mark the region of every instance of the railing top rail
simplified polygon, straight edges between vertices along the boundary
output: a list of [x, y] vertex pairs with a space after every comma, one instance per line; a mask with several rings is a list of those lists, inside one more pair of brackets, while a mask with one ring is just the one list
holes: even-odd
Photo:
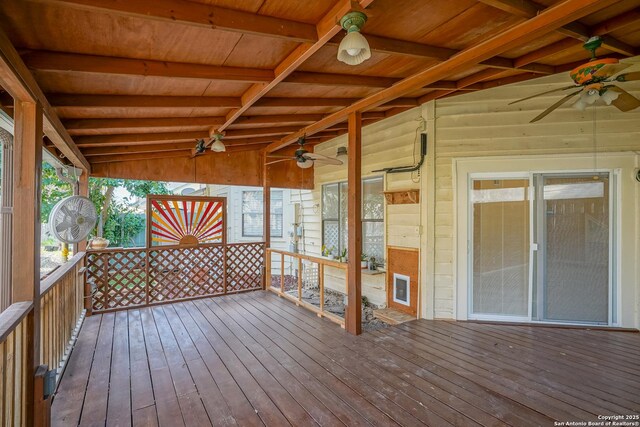
[[4, 342], [11, 332], [15, 330], [22, 320], [26, 317], [33, 307], [33, 302], [29, 301], [13, 303], [6, 309], [0, 313], [0, 342]]
[[78, 252], [69, 260], [40, 281], [40, 294], [43, 295], [47, 293], [58, 281], [73, 269], [79, 263], [84, 259], [86, 252]]
[[347, 269], [348, 266], [347, 263], [343, 263], [338, 261], [332, 260], [326, 258], [297, 253], [283, 250], [268, 248], [267, 252], [280, 254], [291, 257], [304, 259], [309, 261], [342, 269]]
[[259, 244], [264, 245], [265, 241], [258, 241], [254, 242], [221, 243], [205, 243], [190, 245], [161, 245], [149, 247], [117, 248], [91, 249], [92, 248], [87, 249], [87, 253], [118, 253], [134, 251], [153, 251], [175, 249], [192, 249], [206, 247], [242, 246], [243, 245]]

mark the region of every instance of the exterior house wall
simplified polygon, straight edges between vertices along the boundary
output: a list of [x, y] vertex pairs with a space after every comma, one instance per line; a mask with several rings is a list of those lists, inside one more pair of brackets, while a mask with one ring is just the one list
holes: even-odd
[[[384, 175], [376, 170], [388, 167], [414, 165], [414, 141], [416, 163], [420, 153], [420, 133], [425, 125], [418, 107], [385, 120], [364, 127], [362, 133], [362, 177], [366, 178]], [[313, 190], [292, 191], [292, 199], [297, 200], [302, 199], [304, 238], [300, 249], [309, 255], [320, 256], [322, 244], [321, 197], [323, 185], [347, 180], [347, 167], [346, 162], [341, 166], [315, 166], [315, 184]], [[389, 246], [420, 248], [420, 204], [388, 205], [385, 201], [385, 244]], [[362, 295], [367, 297], [371, 303], [381, 306], [386, 305], [386, 274], [369, 275], [362, 274]], [[421, 187], [421, 177], [417, 174], [403, 173], [384, 176], [384, 190], [416, 189]], [[325, 279], [325, 287], [345, 292], [345, 272], [327, 267]], [[335, 156], [338, 147], [347, 145], [346, 134], [315, 147], [315, 152], [329, 156]]]
[[[262, 187], [209, 185], [207, 188], [207, 195], [213, 197], [227, 197], [227, 241], [231, 243], [254, 242], [263, 240], [261, 236], [255, 237], [247, 237], [243, 236], [242, 225], [242, 195], [243, 191], [262, 191]], [[275, 249], [284, 250], [290, 250], [289, 244], [290, 240], [289, 233], [293, 231], [292, 224], [294, 220], [293, 202], [291, 202], [290, 190], [283, 190], [283, 233], [282, 237], [271, 237], [271, 247]], [[272, 191], [280, 189], [273, 188]]]
[[[594, 166], [620, 170], [620, 267], [619, 284], [622, 295], [620, 326], [639, 328], [640, 302], [640, 184], [632, 178], [640, 162], [640, 109], [625, 114], [612, 107], [590, 108], [583, 112], [575, 110], [568, 104], [555, 111], [538, 123], [530, 124], [530, 120], [558, 99], [562, 94], [551, 94], [513, 105], [508, 104], [520, 98], [568, 85], [568, 77], [562, 74], [435, 101], [363, 128], [362, 167], [364, 177], [375, 176], [374, 169], [412, 164], [416, 132], [420, 132], [420, 118], [425, 119], [428, 138], [428, 155], [420, 177], [408, 174], [386, 175], [384, 182], [385, 190], [420, 188], [420, 205], [385, 205], [385, 244], [420, 249], [420, 316], [427, 318], [466, 319], [466, 277], [460, 277], [466, 268], [465, 241], [460, 241], [466, 230], [460, 220], [467, 201], [458, 194], [466, 191], [466, 180], [458, 175], [482, 169], [481, 164], [495, 172], [514, 170], [534, 171], [557, 170], [593, 170]], [[346, 180], [347, 168], [343, 166], [316, 166], [314, 190], [292, 191], [295, 199], [302, 197], [305, 234], [303, 251], [319, 256], [322, 243], [321, 208], [321, 189], [323, 184]], [[383, 276], [363, 276], [362, 293], [375, 303], [386, 302]], [[347, 137], [343, 136], [317, 146], [315, 152], [333, 156], [338, 146], [347, 146]], [[640, 98], [640, 82], [626, 82], [623, 88]], [[325, 286], [344, 289], [344, 278], [332, 277]]]
[[[424, 115], [430, 115], [431, 128], [435, 133], [435, 164], [433, 181], [428, 184], [433, 190], [433, 268], [432, 272], [433, 300], [432, 312], [422, 314], [429, 317], [466, 319], [466, 239], [465, 224], [455, 220], [466, 217], [466, 197], [460, 197], [460, 193], [466, 193], [466, 173], [478, 171], [591, 170], [595, 168], [620, 169], [621, 219], [621, 258], [620, 287], [622, 294], [622, 326], [638, 327], [638, 298], [640, 278], [637, 267], [640, 254], [638, 243], [638, 218], [640, 214], [638, 194], [640, 184], [633, 179], [640, 149], [640, 110], [623, 113], [612, 107], [590, 108], [583, 112], [571, 108], [570, 104], [552, 113], [536, 124], [528, 122], [563, 95], [555, 93], [510, 106], [510, 102], [530, 95], [565, 86], [567, 82], [566, 75], [556, 75], [517, 84], [445, 99], [423, 106]], [[639, 97], [640, 86], [638, 82], [624, 83], [624, 88]], [[487, 166], [481, 166], [482, 162], [493, 162]], [[594, 157], [594, 150], [601, 154]]]

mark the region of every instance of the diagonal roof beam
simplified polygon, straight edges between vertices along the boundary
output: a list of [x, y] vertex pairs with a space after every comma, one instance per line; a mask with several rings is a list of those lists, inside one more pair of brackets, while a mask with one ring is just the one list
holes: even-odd
[[355, 103], [350, 106], [328, 116], [322, 120], [304, 128], [293, 134], [287, 136], [267, 147], [267, 152], [272, 152], [286, 147], [304, 135], [312, 135], [344, 120], [353, 112], [368, 110], [427, 85], [434, 83], [454, 73], [460, 72], [474, 66], [487, 59], [527, 43], [560, 27], [614, 3], [617, 0], [565, 0], [553, 6], [546, 9], [536, 16], [512, 27], [489, 39], [465, 49], [448, 60], [417, 73], [397, 83], [393, 87], [382, 90]]
[[[539, 14], [544, 8], [531, 0], [478, 0], [483, 3], [511, 14], [525, 18], [532, 18]], [[560, 33], [579, 40], [585, 41], [592, 36], [597, 35], [603, 35], [604, 33], [597, 34], [584, 24], [576, 21], [567, 24], [555, 30]], [[634, 56], [636, 53], [634, 47], [612, 37], [603, 37], [603, 46], [608, 49], [622, 54], [628, 56]]]
[[[284, 59], [274, 70], [275, 77], [271, 82], [264, 84], [253, 84], [241, 97], [241, 104], [240, 108], [235, 109], [227, 114], [225, 123], [216, 130], [223, 131], [260, 99], [292, 73], [305, 61], [314, 54], [342, 29], [338, 21], [351, 10], [352, 5], [350, 0], [339, 0], [334, 6], [320, 21], [316, 26], [318, 40], [313, 43], [303, 43]], [[364, 8], [370, 4], [373, 0], [359, 0], [359, 6]]]

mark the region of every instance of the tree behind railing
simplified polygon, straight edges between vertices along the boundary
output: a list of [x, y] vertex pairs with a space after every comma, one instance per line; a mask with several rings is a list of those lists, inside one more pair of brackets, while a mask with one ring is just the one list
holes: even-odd
[[102, 312], [202, 297], [262, 289], [264, 258], [264, 243], [209, 244], [133, 249], [110, 249], [87, 252], [86, 282], [91, 289], [93, 312]]

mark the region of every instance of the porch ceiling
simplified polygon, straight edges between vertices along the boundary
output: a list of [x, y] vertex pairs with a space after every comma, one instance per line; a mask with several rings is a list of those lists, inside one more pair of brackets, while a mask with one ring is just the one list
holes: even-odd
[[[359, 0], [369, 17], [363, 31], [372, 48], [372, 58], [358, 66], [348, 66], [336, 60], [337, 47], [344, 33], [335, 22], [352, 7], [348, 0], [319, 0], [304, 3], [296, 0], [208, 1], [197, 2], [173, 0], [118, 2], [103, 0], [5, 0], [0, 3], [0, 23], [84, 156], [94, 166], [141, 159], [164, 157], [189, 159], [196, 138], [206, 137], [210, 128], [226, 131], [233, 150], [256, 152], [287, 146], [297, 134], [315, 134], [314, 144], [347, 132], [343, 113], [361, 105], [366, 125], [432, 100], [563, 71], [589, 57], [580, 44], [591, 35], [602, 35], [606, 42], [598, 55], [637, 56], [640, 43], [640, 10], [637, 0], [593, 0], [581, 10], [559, 13], [561, 19], [544, 24], [537, 37], [511, 38], [511, 42], [488, 46], [485, 55], [477, 61], [469, 60], [438, 74], [434, 82], [421, 85], [415, 77], [433, 70], [475, 47], [522, 24], [546, 8], [558, 5], [563, 1], [457, 0]], [[5, 95], [0, 101], [7, 108], [12, 104]]]

